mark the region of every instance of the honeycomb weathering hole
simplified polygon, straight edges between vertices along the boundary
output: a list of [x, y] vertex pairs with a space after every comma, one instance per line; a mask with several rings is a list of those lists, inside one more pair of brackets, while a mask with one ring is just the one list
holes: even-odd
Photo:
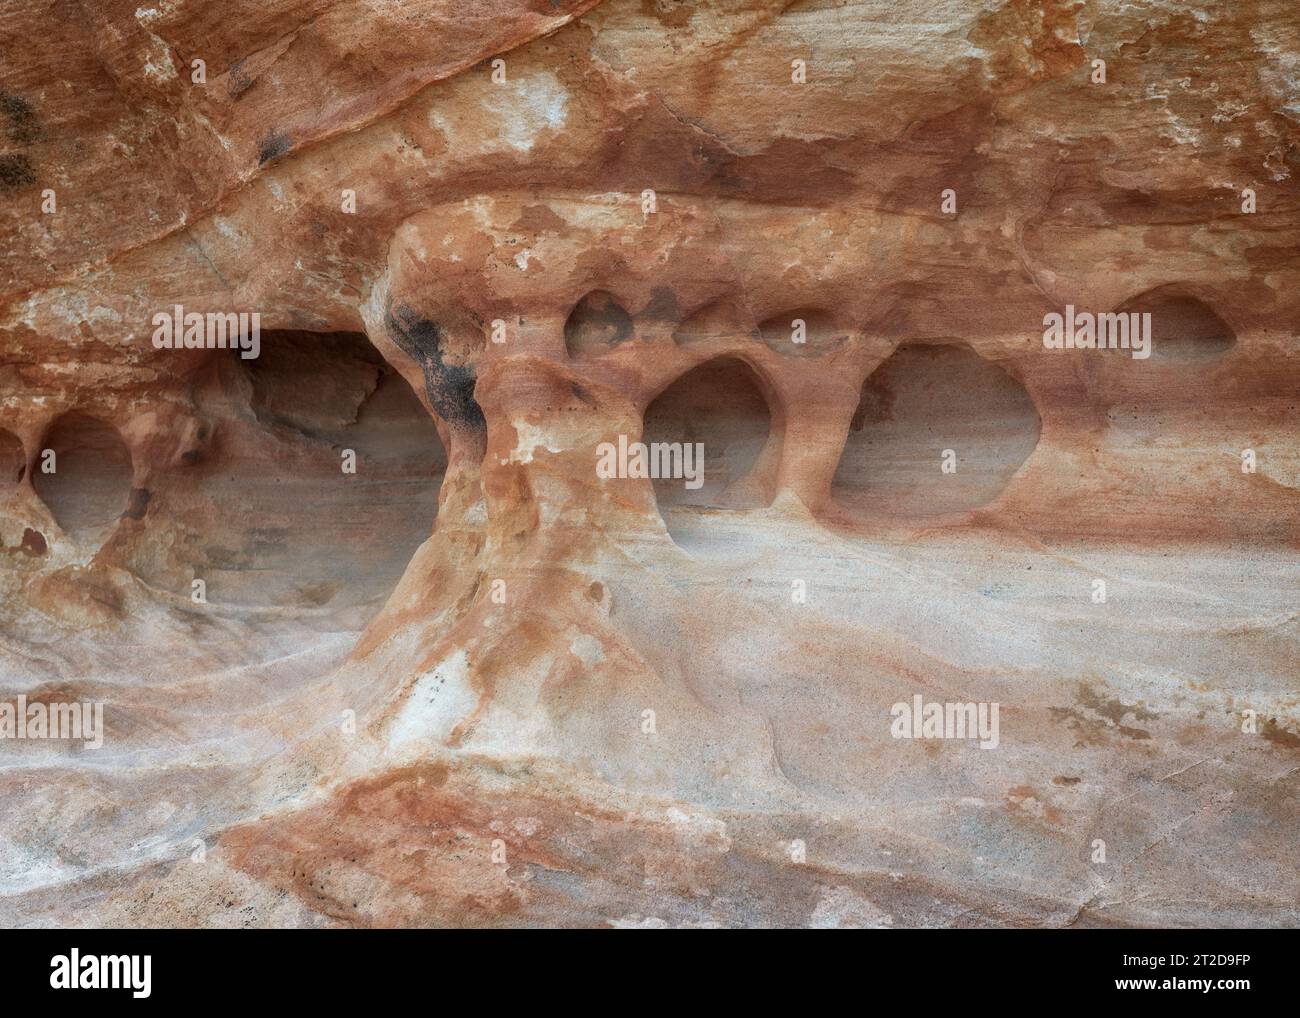
[[728, 301], [718, 300], [699, 308], [683, 321], [673, 333], [673, 339], [677, 344], [686, 346], [711, 340], [735, 338], [748, 332], [736, 307]]
[[[115, 522], [128, 506], [132, 479], [131, 455], [123, 439], [113, 426], [93, 416], [74, 411], [62, 415], [47, 433], [42, 444], [41, 464], [35, 471], [33, 481], [36, 491], [62, 529], [76, 538], [90, 537]], [[43, 463], [48, 462], [46, 450], [53, 451], [52, 469], [47, 472]]]
[[570, 313], [565, 325], [565, 339], [567, 351], [571, 357], [579, 357], [598, 353], [617, 345], [631, 338], [634, 330], [630, 314], [614, 296], [606, 291], [596, 290], [583, 297]]
[[[1026, 389], [999, 366], [958, 345], [908, 345], [900, 348], [867, 378], [833, 482], [833, 497], [851, 508], [875, 514], [909, 518], [930, 517], [979, 508], [997, 498], [1037, 445], [1042, 421]], [[945, 473], [945, 459], [953, 470]]]
[[1235, 330], [1210, 307], [1197, 298], [1163, 287], [1134, 298], [1119, 308], [1121, 312], [1150, 312], [1152, 353], [1155, 358], [1173, 361], [1196, 361], [1213, 359], [1227, 353], [1236, 343]]
[[759, 325], [759, 334], [764, 343], [776, 352], [789, 356], [816, 356], [838, 348], [847, 341], [847, 332], [837, 328], [833, 317], [825, 311], [805, 308], [793, 310], [770, 317]]
[[703, 452], [703, 470], [700, 486], [689, 488], [683, 479], [660, 479], [653, 482], [659, 507], [708, 506], [737, 509], [768, 505], [770, 494], [753, 474], [771, 433], [771, 414], [757, 375], [745, 362], [732, 358], [721, 358], [698, 366], [679, 378], [652, 402], [644, 414], [644, 443], [699, 443]]

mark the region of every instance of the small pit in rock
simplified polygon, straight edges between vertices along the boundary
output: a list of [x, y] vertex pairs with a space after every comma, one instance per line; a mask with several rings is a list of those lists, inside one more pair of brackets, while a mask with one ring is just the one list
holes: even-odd
[[609, 349], [632, 338], [634, 330], [632, 318], [616, 297], [605, 291], [597, 290], [589, 293], [579, 301], [570, 314], [565, 325], [565, 341], [569, 357], [591, 356]]
[[806, 357], [822, 355], [838, 348], [846, 342], [848, 337], [847, 330], [838, 328], [832, 316], [824, 310], [806, 309], [797, 309], [770, 317], [759, 325], [759, 334], [764, 343], [775, 351], [785, 356]]
[[1171, 362], [1201, 362], [1215, 359], [1229, 352], [1236, 343], [1236, 332], [1210, 307], [1198, 298], [1179, 292], [1176, 288], [1162, 287], [1131, 299], [1118, 310], [1122, 312], [1149, 312], [1153, 359]]
[[743, 320], [738, 310], [730, 301], [718, 300], [699, 308], [683, 321], [673, 333], [673, 340], [680, 345], [687, 346], [719, 339], [732, 339], [752, 332], [743, 325]]
[[[132, 468], [130, 452], [117, 430], [103, 420], [79, 411], [71, 411], [59, 417], [47, 432], [42, 443], [40, 458], [32, 480], [36, 491], [62, 529], [76, 540], [93, 542], [102, 538], [127, 508], [131, 490]], [[52, 460], [45, 450], [53, 451]], [[50, 462], [52, 470], [43, 469]]]

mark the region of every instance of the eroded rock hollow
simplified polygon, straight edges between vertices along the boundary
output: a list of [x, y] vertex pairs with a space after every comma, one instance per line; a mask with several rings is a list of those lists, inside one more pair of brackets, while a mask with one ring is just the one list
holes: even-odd
[[313, 3], [10, 3], [0, 24], [0, 704], [0, 920], [16, 925], [1272, 926], [1299, 922], [1300, 586], [1300, 11], [1288, 0], [1192, 5], [1179, 0], [899, 0]]

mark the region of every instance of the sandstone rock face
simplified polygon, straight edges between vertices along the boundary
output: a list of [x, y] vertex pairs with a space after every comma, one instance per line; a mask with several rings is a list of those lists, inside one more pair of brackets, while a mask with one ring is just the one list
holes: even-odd
[[[987, 0], [234, 2], [10, 3], [0, 21], [0, 705], [0, 920], [20, 925], [1268, 926], [1300, 923], [1300, 339], [1300, 11], [1288, 0]], [[1122, 313], [1149, 347], [1056, 349], [1051, 329]], [[81, 737], [49, 738], [76, 706], [88, 705]], [[638, 472], [640, 444], [664, 470]]]

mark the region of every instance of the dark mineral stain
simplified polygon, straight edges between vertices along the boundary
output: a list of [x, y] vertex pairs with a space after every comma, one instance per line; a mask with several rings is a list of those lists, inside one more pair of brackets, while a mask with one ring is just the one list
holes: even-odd
[[472, 366], [446, 364], [443, 348], [443, 331], [437, 324], [422, 317], [406, 306], [400, 305], [389, 310], [386, 321], [389, 333], [395, 344], [420, 365], [424, 375], [428, 399], [435, 412], [451, 425], [480, 430], [486, 427], [484, 415], [474, 396], [475, 376]]
[[643, 312], [644, 317], [658, 320], [677, 321], [681, 319], [682, 313], [674, 291], [670, 287], [660, 286], [652, 290], [651, 298]]
[[48, 550], [47, 542], [43, 534], [31, 528], [25, 528], [21, 544], [23, 551], [32, 556], [38, 556], [45, 555]]
[[673, 28], [680, 28], [687, 24], [695, 12], [694, 5], [670, 1], [666, 3], [661, 0], [641, 0], [641, 9], [644, 16], [657, 18], [663, 25]]
[[1106, 699], [1086, 685], [1081, 685], [1078, 690], [1077, 699], [1080, 705], [1113, 722], [1118, 726], [1127, 714], [1132, 714], [1135, 721], [1145, 721], [1157, 719], [1159, 715], [1138, 705], [1130, 707], [1123, 704], [1117, 699]]
[[595, 407], [597, 402], [595, 398], [587, 388], [576, 381], [571, 380], [569, 384], [570, 390], [573, 396], [588, 407]]
[[123, 514], [123, 518], [139, 520], [144, 517], [152, 494], [148, 489], [138, 488], [133, 488], [130, 493], [127, 507]]
[[7, 134], [11, 141], [20, 145], [30, 145], [40, 140], [43, 133], [41, 125], [31, 104], [23, 98], [0, 90], [0, 110], [8, 120]]
[[0, 155], [0, 190], [15, 190], [36, 183], [36, 175], [27, 156], [15, 154]]
[[237, 61], [229, 68], [227, 80], [227, 92], [230, 97], [237, 97], [249, 88], [253, 83], [253, 79], [243, 69], [244, 60]]
[[545, 204], [536, 204], [526, 207], [509, 229], [513, 232], [521, 232], [533, 234], [564, 233], [569, 224]]
[[1261, 735], [1267, 740], [1280, 748], [1296, 750], [1300, 750], [1300, 734], [1296, 734], [1281, 726], [1275, 718], [1269, 718], [1264, 723], [1260, 731]]
[[1112, 732], [1136, 741], [1150, 740], [1149, 731], [1122, 723], [1130, 713], [1135, 721], [1147, 721], [1157, 719], [1160, 715], [1139, 705], [1126, 706], [1117, 699], [1107, 699], [1085, 684], [1080, 684], [1076, 696], [1077, 703], [1085, 710], [1054, 707], [1048, 709], [1053, 719], [1066, 725], [1079, 736], [1078, 747], [1107, 744]]
[[274, 159], [288, 152], [293, 145], [290, 138], [278, 130], [272, 130], [262, 140], [259, 152], [259, 165], [264, 165]]

